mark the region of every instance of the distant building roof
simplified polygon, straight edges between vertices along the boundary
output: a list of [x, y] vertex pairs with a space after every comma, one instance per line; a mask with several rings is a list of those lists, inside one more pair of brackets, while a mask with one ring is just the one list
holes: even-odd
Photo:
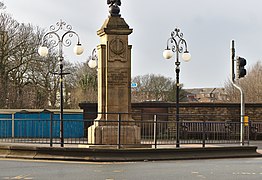
[[188, 93], [187, 96], [187, 101], [190, 102], [225, 102], [227, 99], [227, 95], [224, 88], [195, 88], [191, 89], [183, 89]]

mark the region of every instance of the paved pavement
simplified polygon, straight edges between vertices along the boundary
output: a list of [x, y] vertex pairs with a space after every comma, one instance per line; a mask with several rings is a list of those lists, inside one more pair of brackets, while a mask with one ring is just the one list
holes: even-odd
[[258, 147], [258, 149], [262, 149], [262, 141], [250, 141], [249, 145], [250, 143], [250, 145], [254, 145]]
[[249, 145], [256, 146], [257, 146], [257, 152], [261, 154], [262, 154], [262, 141], [250, 141]]
[[169, 146], [159, 145], [157, 149], [144, 147], [140, 148], [125, 148], [119, 149], [115, 146], [105, 146], [107, 147], [96, 146], [87, 148], [86, 146], [79, 147], [78, 145], [66, 145], [62, 148], [57, 145], [54, 147], [48, 147], [48, 145], [42, 144], [35, 144], [13, 143], [0, 143], [0, 158], [15, 158], [38, 159], [71, 160], [84, 161], [133, 161], [156, 160], [168, 160], [191, 159], [200, 159], [223, 158], [230, 158], [253, 157], [262, 157], [262, 141], [251, 141], [249, 145], [241, 146], [237, 144], [234, 145], [230, 144], [206, 145], [205, 149], [200, 145], [195, 144], [187, 145], [181, 145], [181, 148], [175, 148], [175, 146]]

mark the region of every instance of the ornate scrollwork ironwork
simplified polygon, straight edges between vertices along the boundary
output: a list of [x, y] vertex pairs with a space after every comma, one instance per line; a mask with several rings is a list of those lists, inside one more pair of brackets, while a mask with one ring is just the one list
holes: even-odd
[[[50, 31], [46, 33], [43, 37], [43, 44], [47, 44], [49, 41], [49, 45], [52, 47], [55, 47], [59, 45], [60, 43], [61, 47], [63, 45], [67, 47], [69, 47], [72, 43], [70, 39], [71, 38], [75, 35], [77, 37], [78, 45], [80, 41], [78, 34], [72, 30], [72, 26], [67, 24], [64, 21], [60, 20], [60, 21], [55, 24], [56, 25], [51, 25], [49, 29]], [[60, 31], [64, 31], [64, 34], [60, 35], [59, 32]]]
[[185, 51], [187, 51], [187, 44], [184, 38], [183, 37], [183, 33], [179, 31], [181, 30], [179, 28], [175, 28], [175, 30], [171, 32], [171, 36], [167, 41], [167, 49], [170, 49], [169, 46], [170, 42], [172, 45], [171, 50], [174, 52], [178, 52], [181, 53]]
[[92, 53], [90, 57], [89, 56], [89, 60], [98, 60], [97, 54], [97, 50], [95, 47], [92, 51]]

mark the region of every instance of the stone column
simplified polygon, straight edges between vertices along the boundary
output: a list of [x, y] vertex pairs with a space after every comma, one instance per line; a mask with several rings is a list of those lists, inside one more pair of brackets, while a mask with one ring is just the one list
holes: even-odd
[[[140, 128], [135, 125], [134, 121], [129, 113], [131, 112], [131, 50], [132, 46], [128, 44], [128, 35], [132, 33], [132, 30], [121, 16], [117, 15], [118, 16], [109, 16], [105, 21], [101, 29], [97, 31], [98, 37], [99, 35], [101, 44], [97, 46], [98, 58], [98, 113], [100, 113], [95, 124], [88, 129], [89, 134], [88, 137], [90, 143], [101, 144], [118, 144], [118, 124], [116, 121], [121, 118], [121, 129], [120, 144], [139, 144], [141, 139], [140, 134]], [[119, 113], [123, 113], [119, 117]], [[109, 122], [114, 121], [116, 122]]]

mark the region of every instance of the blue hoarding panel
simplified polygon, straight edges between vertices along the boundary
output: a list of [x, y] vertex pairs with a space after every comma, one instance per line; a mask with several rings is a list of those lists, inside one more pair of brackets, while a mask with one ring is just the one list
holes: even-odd
[[[60, 115], [58, 114], [53, 114], [52, 112], [48, 112], [44, 111], [45, 112], [39, 112], [34, 113], [30, 112], [19, 112], [15, 113], [15, 121], [14, 126], [15, 132], [14, 130], [15, 137], [26, 138], [50, 138], [51, 128], [52, 126], [52, 137], [55, 138], [59, 138], [60, 136]], [[81, 113], [77, 113], [73, 114], [64, 114], [64, 138], [79, 138], [84, 137], [84, 129], [83, 114]]]
[[[15, 114], [15, 132], [14, 130], [15, 137], [26, 138], [46, 138], [50, 136], [50, 114], [44, 115], [46, 114], [40, 113], [31, 113], [19, 112]], [[49, 117], [47, 118], [46, 116], [48, 115]]]
[[[76, 113], [74, 114], [64, 114], [63, 116], [64, 134], [64, 138], [80, 138], [84, 137], [84, 128], [83, 115], [82, 113], [76, 114]], [[53, 127], [53, 137], [60, 137], [60, 114], [54, 114]]]
[[8, 138], [12, 137], [12, 114], [0, 114], [0, 138]]

